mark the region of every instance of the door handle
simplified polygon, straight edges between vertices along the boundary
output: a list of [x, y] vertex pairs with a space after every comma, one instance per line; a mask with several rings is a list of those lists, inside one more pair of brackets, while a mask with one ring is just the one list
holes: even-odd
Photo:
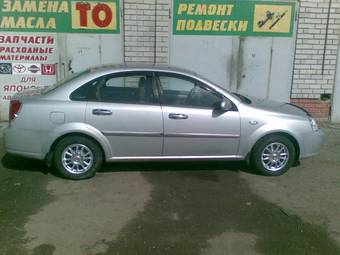
[[174, 113], [170, 113], [168, 117], [170, 118], [168, 119], [183, 120], [188, 119], [189, 117], [188, 115], [184, 114]]
[[92, 111], [93, 115], [112, 115], [112, 111], [111, 110], [103, 109], [93, 109]]

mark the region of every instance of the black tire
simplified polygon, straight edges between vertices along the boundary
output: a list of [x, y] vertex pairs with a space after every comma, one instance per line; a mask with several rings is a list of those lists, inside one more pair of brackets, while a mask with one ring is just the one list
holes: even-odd
[[[68, 179], [76, 180], [87, 179], [93, 177], [100, 168], [103, 162], [103, 154], [100, 148], [97, 143], [88, 138], [80, 136], [68, 136], [59, 141], [55, 149], [54, 154], [54, 158], [53, 162], [55, 167], [62, 176]], [[75, 153], [71, 156], [72, 151]]]
[[[264, 175], [271, 176], [278, 176], [284, 173], [294, 164], [296, 156], [296, 150], [294, 145], [291, 140], [284, 136], [280, 135], [272, 135], [263, 138], [257, 142], [252, 152], [251, 162], [258, 172]], [[274, 151], [278, 149], [280, 153]], [[284, 156], [286, 152], [287, 157]], [[274, 153], [270, 153], [271, 150]]]

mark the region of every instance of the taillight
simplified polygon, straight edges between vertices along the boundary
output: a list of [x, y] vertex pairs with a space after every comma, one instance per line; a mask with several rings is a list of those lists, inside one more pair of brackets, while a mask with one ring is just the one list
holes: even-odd
[[9, 118], [10, 121], [16, 118], [19, 111], [21, 107], [22, 103], [18, 100], [13, 100], [11, 101], [10, 101]]

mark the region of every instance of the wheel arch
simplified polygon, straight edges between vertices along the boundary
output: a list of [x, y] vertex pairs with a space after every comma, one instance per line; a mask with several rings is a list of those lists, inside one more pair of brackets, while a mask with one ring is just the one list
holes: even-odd
[[55, 140], [50, 147], [50, 152], [52, 152], [56, 149], [55, 148], [60, 141], [66, 137], [76, 136], [80, 136], [86, 138], [90, 140], [98, 145], [100, 149], [103, 154], [103, 155], [105, 159], [105, 152], [103, 148], [102, 147], [101, 143], [97, 141], [94, 137], [90, 136], [90, 135], [79, 132], [72, 132], [70, 133], [69, 133], [62, 135]]
[[256, 142], [253, 145], [251, 149], [248, 153], [246, 157], [246, 161], [249, 163], [250, 163], [251, 157], [253, 154], [254, 149], [258, 144], [261, 140], [265, 139], [272, 136], [282, 136], [288, 139], [293, 143], [295, 150], [295, 160], [294, 164], [295, 164], [299, 161], [300, 153], [300, 146], [297, 139], [292, 135], [286, 132], [282, 131], [277, 131], [275, 132], [269, 133], [262, 136], [258, 138]]
[[53, 153], [57, 145], [63, 138], [71, 136], [81, 136], [87, 138], [96, 143], [99, 147], [102, 153], [104, 161], [112, 155], [112, 150], [110, 144], [104, 135], [96, 129], [88, 125], [85, 127], [82, 125], [74, 129], [66, 127], [63, 127], [53, 131], [50, 136], [48, 140], [51, 141], [47, 144], [45, 144], [45, 159], [48, 165], [51, 165], [53, 158]]

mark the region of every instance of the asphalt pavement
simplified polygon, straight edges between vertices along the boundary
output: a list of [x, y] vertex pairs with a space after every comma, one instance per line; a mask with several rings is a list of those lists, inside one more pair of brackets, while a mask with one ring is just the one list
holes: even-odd
[[[122, 163], [106, 164], [103, 168], [93, 179], [82, 181], [71, 181], [60, 178], [42, 162], [5, 154], [1, 141], [0, 146], [0, 255], [32, 254], [37, 255], [68, 255], [156, 254], [187, 255], [195, 254], [210, 255], [240, 254], [253, 255], [266, 254], [270, 255], [289, 254], [328, 255], [340, 253], [340, 126], [324, 123], [322, 127], [326, 134], [326, 142], [319, 156], [305, 160], [281, 177], [265, 177], [257, 174], [243, 163], [213, 162], [135, 163]], [[2, 127], [4, 124], [0, 122], [0, 139]]]

